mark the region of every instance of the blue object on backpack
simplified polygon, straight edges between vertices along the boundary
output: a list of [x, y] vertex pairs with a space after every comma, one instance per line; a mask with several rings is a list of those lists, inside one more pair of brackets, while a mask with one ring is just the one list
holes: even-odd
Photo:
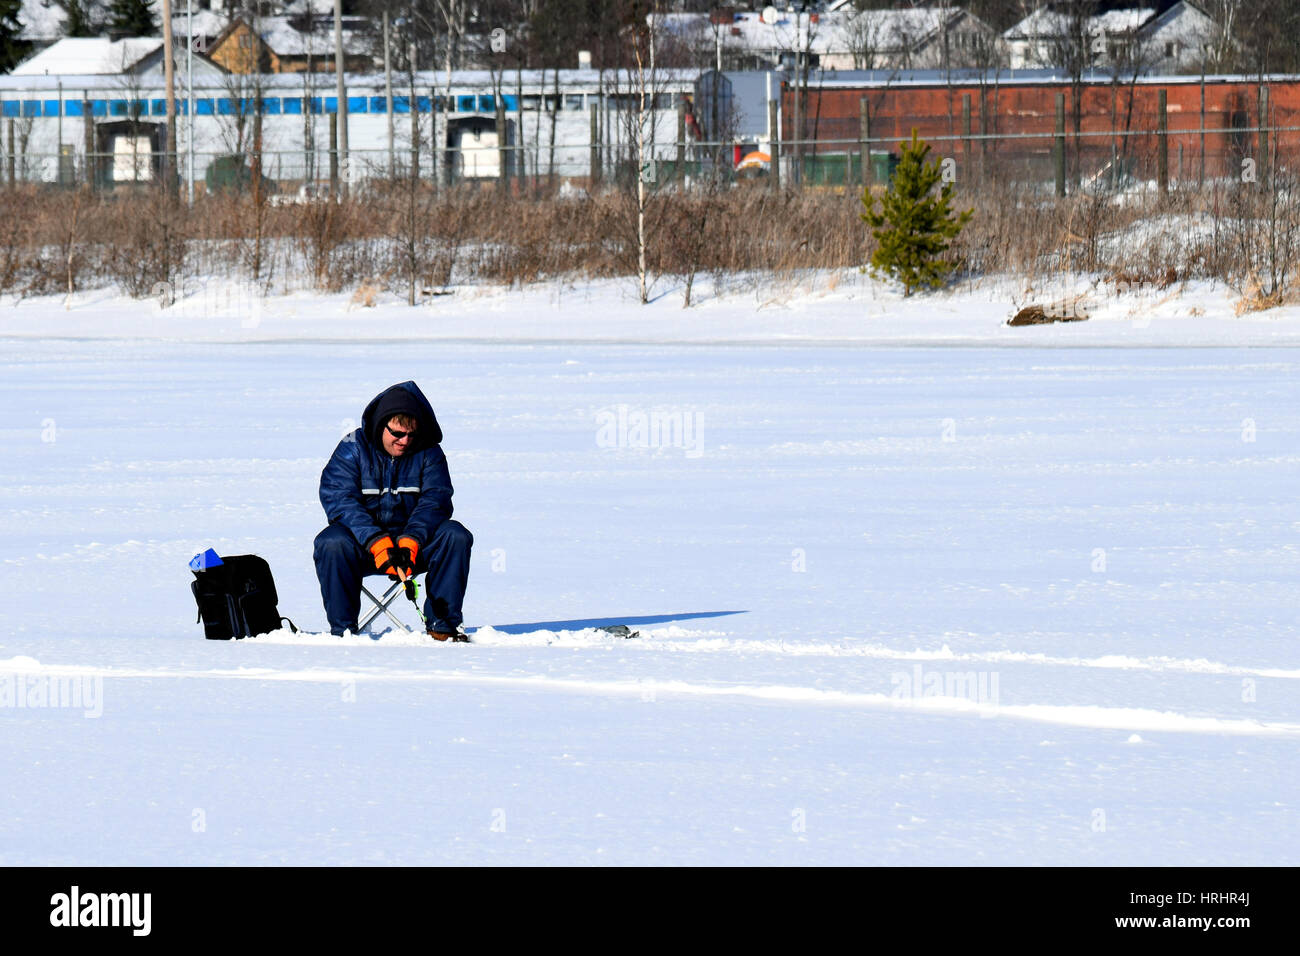
[[209, 568], [221, 566], [224, 562], [213, 549], [209, 548], [202, 553], [195, 555], [189, 564], [190, 571], [201, 571]]

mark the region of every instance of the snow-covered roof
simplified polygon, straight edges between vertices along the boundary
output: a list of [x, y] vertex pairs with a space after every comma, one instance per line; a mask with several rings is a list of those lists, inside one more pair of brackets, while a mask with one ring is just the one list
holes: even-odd
[[863, 38], [870, 37], [872, 44], [883, 51], [914, 48], [920, 41], [940, 31], [944, 24], [962, 16], [964, 11], [955, 7], [918, 7], [900, 10], [839, 10], [810, 15], [778, 10], [776, 22], [766, 23], [759, 12], [736, 11], [730, 22], [719, 25], [711, 23], [707, 14], [687, 13], [650, 14], [647, 19], [675, 36], [713, 39], [715, 29], [719, 31], [724, 46], [763, 50], [807, 50], [819, 54], [841, 52], [861, 44]]
[[1142, 25], [1142, 33], [1153, 34], [1167, 31], [1173, 35], [1181, 35], [1192, 38], [1200, 36], [1209, 36], [1215, 28], [1214, 20], [1197, 5], [1186, 0], [1180, 1]]
[[1134, 32], [1155, 15], [1155, 10], [1146, 8], [1111, 10], [1089, 18], [1090, 25], [1100, 31], [1109, 34], [1116, 34]]
[[1066, 32], [1067, 17], [1045, 8], [1040, 7], [1004, 31], [1003, 37], [1009, 39], [1043, 36], [1056, 36]]
[[[193, 36], [200, 37], [214, 37], [220, 34], [228, 25], [228, 18], [219, 12], [199, 9], [194, 11], [193, 22]], [[172, 21], [173, 25], [173, 36], [178, 37], [191, 36], [189, 19], [185, 14], [183, 6], [181, 6], [179, 15], [174, 15]], [[173, 13], [175, 14], [178, 5], [173, 4]]]
[[[53, 74], [47, 76], [0, 74], [0, 91], [27, 91], [54, 90], [59, 80], [90, 90], [121, 89], [121, 78], [115, 75], [86, 75], [79, 73], [56, 78]], [[632, 71], [586, 69], [560, 69], [558, 79], [561, 93], [597, 94], [603, 90], [628, 90], [635, 79]], [[453, 93], [491, 93], [500, 83], [500, 75], [487, 70], [457, 70], [451, 75]], [[276, 91], [301, 95], [303, 91], [303, 75], [298, 73], [263, 74], [258, 83], [269, 96]], [[350, 95], [382, 95], [385, 79], [382, 71], [364, 72], [352, 71], [348, 75]], [[541, 93], [550, 94], [557, 79], [555, 70], [522, 70], [519, 80], [527, 96]], [[701, 71], [697, 69], [665, 69], [658, 71], [665, 90], [687, 92], [692, 91]], [[441, 91], [448, 80], [444, 70], [420, 70], [414, 76], [419, 90]], [[223, 80], [202, 87], [196, 81], [196, 87], [220, 91], [230, 89]], [[322, 78], [322, 82], [332, 86], [333, 78]], [[160, 75], [157, 79], [159, 89], [163, 83]], [[511, 71], [512, 86], [516, 75]], [[406, 78], [404, 73], [400, 81], [405, 84]]]
[[128, 71], [143, 59], [161, 48], [164, 42], [158, 38], [126, 38], [115, 41], [98, 38], [64, 38], [20, 64], [12, 72], [13, 76], [68, 75], [103, 75], [120, 74]]
[[321, 16], [332, 16], [334, 5], [333, 0], [290, 0], [284, 4], [282, 11], [285, 15], [297, 15], [309, 13]]
[[[286, 56], [319, 55], [334, 52], [334, 35], [332, 21], [321, 20], [315, 23], [313, 29], [301, 32], [291, 23], [291, 17], [261, 17], [257, 24], [259, 35], [266, 46], [277, 54]], [[345, 53], [352, 54], [370, 52], [370, 34], [363, 29], [348, 29], [348, 21], [359, 27], [361, 22], [349, 17], [344, 19], [342, 38]]]
[[[1003, 37], [1009, 39], [1023, 39], [1039, 37], [1055, 37], [1068, 34], [1071, 28], [1072, 18], [1062, 13], [1042, 6], [1003, 32]], [[1114, 10], [1088, 17], [1087, 26], [1089, 34], [1094, 36], [1135, 31], [1155, 16], [1155, 10], [1148, 8], [1131, 8]]]
[[[302, 16], [267, 16], [244, 22], [255, 28], [264, 45], [278, 56], [321, 56], [334, 53], [334, 34], [332, 16], [317, 15], [311, 17], [309, 29], [298, 29], [304, 22]], [[367, 19], [348, 15], [343, 18], [342, 42], [345, 53], [351, 55], [372, 53], [373, 37]], [[221, 37], [238, 23], [222, 17], [219, 24], [208, 20], [200, 29], [197, 16], [194, 32], [196, 36]], [[174, 19], [174, 30], [180, 35], [185, 35], [183, 18]]]

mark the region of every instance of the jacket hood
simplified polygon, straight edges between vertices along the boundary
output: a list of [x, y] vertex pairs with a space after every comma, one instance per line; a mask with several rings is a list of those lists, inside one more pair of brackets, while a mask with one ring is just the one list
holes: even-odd
[[443, 436], [432, 407], [417, 385], [411, 380], [390, 387], [373, 398], [366, 407], [362, 415], [362, 428], [364, 436], [378, 449], [384, 448], [380, 431], [391, 417], [396, 414], [412, 415], [419, 423], [411, 452], [441, 443]]

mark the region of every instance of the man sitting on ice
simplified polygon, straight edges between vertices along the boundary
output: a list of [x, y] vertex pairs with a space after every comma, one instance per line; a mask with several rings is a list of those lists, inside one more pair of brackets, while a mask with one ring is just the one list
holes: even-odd
[[357, 632], [362, 576], [385, 573], [396, 580], [426, 571], [424, 612], [429, 635], [437, 640], [465, 639], [460, 627], [473, 539], [467, 528], [451, 518], [453, 490], [445, 456], [439, 445], [443, 437], [431, 406], [414, 381], [393, 385], [370, 401], [362, 415], [362, 426], [342, 439], [321, 474], [320, 499], [330, 523], [315, 539], [314, 559], [331, 633]]

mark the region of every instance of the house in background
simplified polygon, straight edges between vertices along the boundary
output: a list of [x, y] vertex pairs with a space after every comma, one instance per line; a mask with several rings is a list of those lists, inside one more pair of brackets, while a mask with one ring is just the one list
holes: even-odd
[[1182, 73], [1199, 71], [1205, 66], [1219, 31], [1218, 25], [1206, 11], [1190, 0], [1181, 1], [1146, 23], [1142, 29], [1142, 39], [1155, 72]]
[[173, 14], [172, 25], [174, 40], [178, 45], [184, 44], [192, 37], [194, 41], [194, 51], [207, 55], [216, 39], [229, 26], [229, 18], [222, 13], [210, 8], [210, 0], [195, 0], [192, 17], [187, 15], [183, 5], [177, 10], [178, 2], [173, 2]]
[[[118, 76], [137, 85], [150, 86], [161, 83], [164, 76], [163, 40], [159, 38], [124, 38], [116, 40], [100, 37], [90, 38], [63, 38], [30, 57], [14, 69], [10, 75], [17, 77]], [[224, 72], [197, 53], [194, 58], [193, 70], [196, 81], [216, 81]], [[178, 68], [184, 70], [185, 52], [183, 47], [176, 52]]]
[[[333, 17], [313, 12], [291, 16], [275, 16], [252, 19], [234, 18], [212, 42], [206, 53], [213, 62], [233, 73], [289, 73], [334, 71]], [[363, 17], [344, 17], [343, 22], [344, 72], [369, 72], [377, 68], [376, 57], [370, 52], [375, 43], [370, 20]]]
[[1072, 50], [1086, 44], [1087, 61], [1074, 64], [1086, 68], [1135, 68], [1144, 73], [1172, 73], [1193, 71], [1200, 68], [1216, 31], [1214, 20], [1191, 0], [1180, 0], [1163, 13], [1147, 7], [1119, 9], [1090, 16], [1081, 21], [1049, 7], [1041, 7], [1005, 31], [1002, 38], [1008, 53], [1008, 64], [1013, 69], [1036, 68], [1068, 68]]
[[722, 66], [724, 70], [792, 69], [797, 65], [828, 70], [863, 69], [961, 68], [995, 65], [1001, 57], [1000, 38], [988, 25], [965, 9], [953, 6], [859, 11], [842, 1], [819, 13], [772, 9], [772, 14], [752, 11], [722, 10], [710, 14], [678, 13], [650, 14], [646, 22], [663, 33], [676, 56], [698, 65]]
[[[102, 186], [156, 182], [162, 174], [161, 160], [166, 140], [166, 101], [152, 92], [164, 86], [165, 64], [163, 41], [157, 38], [124, 38], [116, 40], [101, 38], [62, 38], [14, 68], [11, 74], [19, 83], [28, 78], [54, 78], [71, 83], [67, 99], [37, 101], [39, 113], [24, 103], [20, 114], [27, 123], [50, 113], [89, 118], [88, 140], [94, 152], [95, 182]], [[91, 79], [103, 79], [114, 86], [112, 97], [92, 105], [88, 94], [77, 90], [75, 82]], [[225, 72], [196, 53], [191, 66], [196, 82], [217, 83]], [[71, 182], [72, 146], [59, 142], [59, 182]], [[178, 74], [185, 75], [184, 48], [177, 52]]]
[[1088, 24], [1091, 41], [1091, 64], [1098, 67], [1115, 66], [1145, 65], [1142, 46], [1142, 30], [1156, 15], [1155, 9], [1144, 7], [1111, 10], [1089, 18]]
[[834, 17], [829, 23], [828, 52], [820, 64], [824, 69], [937, 69], [993, 66], [1001, 61], [1000, 38], [986, 23], [967, 10], [954, 6], [887, 10], [846, 11], [833, 10], [825, 16]]

